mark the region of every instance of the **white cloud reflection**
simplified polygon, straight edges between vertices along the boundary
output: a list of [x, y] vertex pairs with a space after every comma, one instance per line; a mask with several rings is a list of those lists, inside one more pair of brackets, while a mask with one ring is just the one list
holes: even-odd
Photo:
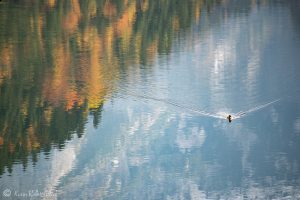
[[206, 134], [204, 128], [197, 125], [196, 124], [192, 125], [186, 126], [187, 122], [187, 118], [186, 115], [182, 114], [181, 113], [178, 126], [178, 130], [176, 136], [176, 143], [180, 149], [181, 151], [185, 152], [186, 150], [190, 150], [193, 148], [197, 148], [201, 147], [205, 140], [206, 136]]
[[298, 118], [294, 123], [294, 129], [296, 133], [300, 133], [300, 118]]
[[56, 187], [60, 182], [61, 178], [65, 176], [70, 172], [71, 172], [75, 164], [76, 160], [76, 156], [77, 154], [80, 150], [82, 144], [84, 144], [86, 135], [85, 135], [81, 138], [75, 138], [66, 144], [65, 148], [64, 149], [59, 151], [60, 150], [54, 149], [51, 153], [51, 162], [49, 168], [49, 172], [46, 179], [47, 179], [47, 184], [44, 190], [46, 191], [50, 191], [54, 193], [56, 192], [55, 186]]

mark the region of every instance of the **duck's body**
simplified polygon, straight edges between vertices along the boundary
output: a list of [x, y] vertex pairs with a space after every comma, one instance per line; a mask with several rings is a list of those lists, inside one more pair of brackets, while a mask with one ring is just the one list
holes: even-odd
[[232, 120], [232, 119], [231, 115], [228, 115], [227, 118], [229, 122], [230, 124]]

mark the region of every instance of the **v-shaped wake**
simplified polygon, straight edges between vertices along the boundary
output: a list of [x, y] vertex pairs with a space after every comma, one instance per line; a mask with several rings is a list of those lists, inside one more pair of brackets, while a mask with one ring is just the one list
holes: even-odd
[[199, 110], [199, 109], [183, 105], [180, 104], [176, 102], [166, 99], [162, 99], [149, 96], [142, 94], [138, 94], [134, 92], [123, 89], [120, 90], [122, 90], [127, 94], [131, 96], [148, 100], [152, 100], [162, 102], [167, 104], [172, 105], [179, 108], [185, 109], [203, 116], [215, 118], [220, 119], [226, 119], [230, 114], [232, 120], [237, 119], [239, 119], [249, 114], [262, 109], [266, 107], [279, 101], [281, 100], [279, 99], [277, 99], [273, 101], [260, 105], [258, 105], [245, 111], [241, 111], [236, 113], [220, 112], [214, 113], [210, 113], [203, 110]]

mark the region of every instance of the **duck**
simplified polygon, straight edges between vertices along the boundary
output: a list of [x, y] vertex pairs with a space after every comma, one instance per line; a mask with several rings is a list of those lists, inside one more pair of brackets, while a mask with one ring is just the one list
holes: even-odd
[[233, 116], [229, 115], [228, 114], [227, 118], [229, 122], [230, 124], [232, 120], [231, 116], [232, 117]]

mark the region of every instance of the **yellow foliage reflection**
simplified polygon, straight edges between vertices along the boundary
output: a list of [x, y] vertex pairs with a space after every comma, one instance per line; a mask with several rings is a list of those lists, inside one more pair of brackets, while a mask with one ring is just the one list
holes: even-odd
[[[70, 0], [46, 0], [37, 2], [31, 1], [22, 2], [21, 6], [10, 6], [7, 12], [0, 12], [0, 25], [7, 28], [7, 32], [0, 35], [0, 106], [1, 110], [0, 123], [0, 161], [0, 175], [3, 170], [3, 165], [10, 163], [7, 158], [19, 159], [21, 155], [34, 154], [42, 149], [48, 152], [54, 142], [58, 147], [70, 138], [71, 133], [75, 133], [79, 136], [83, 134], [87, 115], [91, 114], [98, 120], [104, 101], [113, 91], [113, 86], [116, 81], [120, 71], [135, 66], [152, 64], [158, 53], [168, 53], [172, 45], [172, 39], [177, 32], [199, 20], [202, 0], [173, 2], [175, 1], [165, 1], [137, 0], [133, 1], [121, 0], [92, 0], [88, 1]], [[100, 122], [95, 119], [95, 126]], [[8, 5], [16, 3], [8, 1]]]

